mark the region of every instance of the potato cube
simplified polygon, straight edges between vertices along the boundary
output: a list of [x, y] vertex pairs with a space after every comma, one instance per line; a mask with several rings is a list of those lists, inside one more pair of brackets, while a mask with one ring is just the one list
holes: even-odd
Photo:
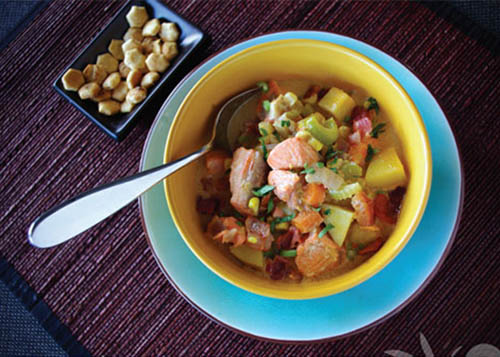
[[133, 39], [129, 39], [122, 44], [122, 49], [123, 53], [125, 53], [133, 49], [138, 49], [136, 50], [142, 51], [142, 45], [140, 41]]
[[117, 71], [118, 67], [118, 61], [109, 53], [105, 53], [107, 54], [102, 54], [97, 57], [97, 59], [96, 64], [102, 66], [107, 73], [112, 73]]
[[116, 114], [120, 112], [121, 104], [113, 100], [106, 100], [104, 101], [99, 102], [98, 107], [98, 111], [103, 114], [106, 115], [110, 116]]
[[122, 49], [122, 45], [125, 41], [114, 39], [112, 39], [108, 47], [108, 51], [112, 54], [115, 59], [119, 60], [123, 60], [124, 56], [123, 50]]
[[154, 18], [154, 19], [149, 20], [144, 26], [142, 30], [142, 35], [145, 36], [156, 36], [160, 30], [160, 24], [159, 19]]
[[93, 97], [97, 96], [101, 89], [101, 88], [98, 84], [94, 82], [92, 82], [82, 85], [78, 91], [79, 96], [82, 100], [89, 99]]
[[83, 71], [83, 74], [87, 82], [96, 82], [97, 84], [101, 84], [107, 76], [106, 70], [101, 66], [96, 64], [88, 64]]
[[126, 51], [124, 61], [127, 66], [132, 69], [136, 69], [138, 70], [142, 69], [146, 67], [145, 58], [145, 56], [137, 49], [131, 49], [133, 50]]
[[96, 95], [90, 98], [92, 100], [95, 102], [99, 102], [103, 101], [108, 100], [111, 98], [111, 92], [112, 91], [108, 90], [101, 89]]
[[323, 97], [318, 103], [319, 107], [323, 109], [332, 115], [333, 115], [337, 122], [342, 121], [348, 116], [349, 116], [356, 105], [355, 101], [346, 93], [342, 90], [333, 86]]
[[143, 40], [142, 29], [138, 28], [134, 28], [130, 27], [124, 35], [123, 38], [124, 41], [128, 41], [129, 39], [133, 39], [140, 42]]
[[122, 78], [127, 78], [128, 75], [131, 70], [130, 68], [126, 66], [124, 62], [120, 62], [119, 67], [119, 72]]
[[142, 72], [139, 70], [132, 70], [128, 75], [126, 81], [127, 85], [129, 89], [132, 89], [138, 86], [141, 81], [142, 76]]
[[365, 177], [367, 185], [373, 188], [389, 189], [393, 189], [398, 186], [406, 186], [407, 178], [404, 167], [394, 147], [389, 147], [374, 156], [367, 169]]
[[112, 98], [120, 102], [124, 101], [126, 97], [126, 95], [128, 91], [129, 90], [126, 82], [125, 81], [121, 81], [115, 88], [112, 93]]
[[122, 113], [128, 113], [132, 111], [135, 105], [127, 101], [123, 101], [125, 102], [121, 103], [121, 107], [120, 109]]
[[146, 98], [147, 92], [144, 88], [139, 87], [135, 87], [128, 92], [126, 96], [126, 101], [132, 104], [137, 104], [141, 102]]
[[84, 76], [83, 75], [81, 71], [71, 68], [63, 75], [62, 80], [62, 82], [65, 90], [72, 91], [78, 91], [78, 90], [85, 82]]
[[117, 87], [120, 82], [121, 78], [119, 73], [117, 72], [113, 72], [106, 78], [102, 85], [103, 89], [108, 90], [112, 90]]
[[174, 41], [175, 43], [179, 37], [180, 32], [179, 31], [176, 24], [171, 22], [167, 22], [169, 23], [162, 23], [161, 25], [161, 29], [159, 35], [162, 40], [166, 42], [169, 41]]
[[146, 74], [145, 74], [141, 81], [141, 87], [147, 89], [151, 87], [157, 82], [160, 77], [159, 73], [155, 72], [150, 72]]
[[176, 42], [164, 42], [162, 46], [162, 53], [166, 58], [169, 61], [174, 58], [178, 55], [178, 50]]
[[146, 60], [146, 64], [148, 69], [152, 72], [164, 72], [168, 67], [170, 63], [169, 62], [164, 55], [156, 54], [157, 53], [152, 53], [150, 54], [149, 54]]

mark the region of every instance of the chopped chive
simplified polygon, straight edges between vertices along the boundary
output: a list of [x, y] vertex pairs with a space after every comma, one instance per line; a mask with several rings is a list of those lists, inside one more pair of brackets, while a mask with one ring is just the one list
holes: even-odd
[[290, 127], [290, 121], [288, 120], [281, 120], [281, 126], [284, 127]]
[[317, 164], [316, 164], [318, 168], [323, 168], [325, 166], [323, 162], [317, 162]]
[[369, 144], [367, 150], [367, 154], [365, 160], [366, 163], [368, 163], [372, 160], [374, 156], [378, 151], [378, 150], [374, 148]]
[[331, 209], [326, 209], [324, 212], [325, 215], [329, 215], [331, 213]]
[[265, 222], [266, 218], [263, 216], [261, 217], [258, 218], [258, 219], [263, 222]]
[[292, 214], [287, 216], [281, 217], [276, 218], [273, 222], [277, 223], [276, 224], [285, 222], [289, 222], [293, 219], [295, 218], [296, 214], [294, 213]]
[[376, 99], [372, 97], [370, 97], [367, 99], [368, 105], [367, 110], [375, 109], [377, 116], [379, 113], [379, 107], [378, 103]]
[[378, 138], [379, 134], [385, 132], [384, 128], [386, 125], [386, 123], [379, 123], [374, 127], [370, 133], [370, 137], [371, 136], [374, 138]]
[[351, 122], [352, 118], [350, 116], [346, 116], [343, 121], [345, 124], [349, 124]]
[[313, 211], [319, 212], [321, 209], [321, 207], [316, 207], [318, 208], [312, 208]]
[[267, 160], [268, 155], [266, 146], [265, 142], [263, 138], [259, 138], [259, 140], [261, 143], [261, 145], [263, 153], [264, 159]]
[[318, 237], [321, 238], [331, 229], [335, 228], [334, 227], [332, 224], [328, 223], [319, 234]]
[[263, 128], [259, 128], [259, 132], [260, 132], [262, 136], [267, 136], [268, 134], [267, 130], [266, 130]]
[[243, 223], [239, 221], [236, 221], [236, 222], [239, 226], [243, 226]]
[[269, 214], [273, 211], [274, 207], [274, 203], [273, 199], [270, 199], [267, 206], [267, 213]]
[[268, 83], [264, 81], [260, 81], [256, 83], [257, 87], [258, 87], [262, 90], [261, 91], [265, 93], [268, 92], [269, 88], [268, 84], [266, 84]]
[[270, 101], [268, 100], [264, 100], [262, 103], [262, 105], [264, 109], [266, 112], [270, 111]]
[[277, 131], [273, 131], [272, 133], [278, 141], [281, 141], [281, 139], [278, 132]]
[[295, 257], [297, 254], [296, 250], [294, 249], [290, 250], [281, 250], [279, 254], [280, 256], [285, 257]]
[[273, 190], [274, 190], [275, 187], [271, 185], [265, 185], [257, 189], [252, 190], [253, 195], [257, 196], [258, 197], [262, 197], [264, 196]]
[[338, 174], [338, 170], [335, 166], [334, 168], [330, 168], [330, 170], [331, 170], [337, 174]]
[[301, 171], [300, 174], [314, 174], [315, 172], [316, 171], [312, 168], [308, 167], [307, 162], [304, 166], [304, 170]]

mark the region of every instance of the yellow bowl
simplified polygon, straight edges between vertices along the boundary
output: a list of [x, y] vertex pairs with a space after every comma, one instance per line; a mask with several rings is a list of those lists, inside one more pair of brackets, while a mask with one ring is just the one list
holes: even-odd
[[168, 136], [164, 161], [169, 162], [198, 149], [208, 141], [212, 126], [213, 113], [229, 98], [254, 86], [256, 82], [269, 79], [278, 80], [300, 78], [321, 82], [348, 83], [364, 89], [369, 95], [376, 97], [381, 107], [391, 122], [401, 142], [409, 177], [407, 192], [397, 225], [394, 231], [380, 250], [363, 264], [341, 276], [321, 281], [306, 281], [298, 284], [271, 280], [243, 268], [219, 249], [213, 242], [205, 237], [199, 214], [196, 210], [197, 182], [200, 162], [189, 165], [165, 180], [165, 190], [168, 203], [173, 219], [181, 235], [191, 250], [206, 266], [223, 279], [241, 288], [260, 295], [285, 299], [301, 299], [316, 298], [338, 293], [361, 283], [382, 269], [400, 252], [415, 230], [423, 214], [430, 190], [431, 174], [431, 155], [426, 131], [418, 112], [409, 96], [394, 78], [382, 68], [365, 56], [341, 46], [315, 40], [283, 40], [255, 46], [240, 52], [220, 63], [199, 80], [185, 98], [175, 117]]

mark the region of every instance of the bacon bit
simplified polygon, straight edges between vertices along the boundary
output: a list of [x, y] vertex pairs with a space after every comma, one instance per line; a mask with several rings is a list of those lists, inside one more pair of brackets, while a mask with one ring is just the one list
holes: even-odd
[[358, 117], [357, 119], [353, 120], [353, 131], [358, 132], [359, 132], [361, 138], [363, 138], [367, 135], [369, 135], [372, 130], [372, 123], [369, 117], [368, 116], [364, 116], [362, 117]]
[[209, 198], [205, 199], [201, 197], [198, 197], [197, 200], [196, 204], [197, 210], [199, 213], [209, 215], [213, 215], [217, 209], [219, 205], [219, 200], [215, 198]]
[[321, 91], [321, 87], [318, 85], [314, 85], [310, 87], [309, 88], [304, 95], [304, 97], [302, 98], [306, 99], [311, 97], [316, 94], [317, 96], [320, 91]]
[[384, 222], [391, 225], [396, 223], [397, 219], [395, 210], [390, 202], [388, 197], [384, 194], [377, 194], [374, 201], [375, 216]]
[[383, 242], [382, 238], [377, 238], [377, 239], [361, 250], [357, 252], [359, 253], [357, 254], [363, 255], [378, 251], [382, 245], [383, 243]]
[[318, 102], [321, 99], [328, 93], [329, 89], [325, 88], [322, 88], [318, 93]]
[[368, 117], [369, 119], [369, 113], [364, 107], [360, 106], [356, 106], [351, 113], [351, 118], [354, 120], [359, 118], [357, 117]]
[[280, 256], [275, 256], [273, 260], [268, 259], [266, 266], [266, 272], [271, 276], [269, 277], [273, 280], [281, 280], [286, 276], [288, 268], [289, 262], [287, 259]]
[[205, 177], [201, 179], [201, 183], [204, 191], [209, 191], [211, 188], [213, 183], [211, 178], [207, 178]]
[[403, 199], [406, 192], [406, 188], [402, 187], [397, 187], [396, 189], [390, 192], [389, 193], [389, 197], [391, 204], [393, 210], [394, 210], [395, 214], [399, 214], [401, 208], [401, 204]]
[[228, 192], [230, 188], [229, 182], [229, 178], [227, 176], [221, 177], [215, 181], [215, 189], [219, 192]]
[[267, 209], [270, 198], [271, 200], [271, 196], [272, 195], [268, 194], [261, 198], [260, 203], [259, 211], [262, 212], [267, 212]]
[[296, 227], [292, 226], [291, 226], [288, 231], [279, 236], [276, 241], [276, 246], [278, 250], [286, 250], [295, 249], [297, 246], [301, 241], [302, 236]]

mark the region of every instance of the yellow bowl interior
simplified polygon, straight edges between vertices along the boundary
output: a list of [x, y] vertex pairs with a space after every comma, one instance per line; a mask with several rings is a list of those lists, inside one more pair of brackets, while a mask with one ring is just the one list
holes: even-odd
[[272, 79], [280, 80], [298, 78], [322, 82], [345, 83], [362, 88], [370, 95], [377, 98], [380, 106], [390, 120], [401, 142], [409, 180], [404, 204], [395, 230], [381, 249], [365, 263], [348, 273], [328, 280], [303, 282], [299, 284], [274, 281], [244, 269], [232, 259], [223, 254], [215, 244], [204, 236], [203, 229], [196, 207], [198, 165], [202, 162], [192, 163], [165, 180], [165, 190], [168, 203], [174, 221], [182, 237], [193, 252], [208, 268], [221, 277], [237, 286], [257, 294], [284, 299], [303, 299], [327, 296], [350, 288], [364, 281], [384, 267], [394, 258], [407, 242], [416, 228], [424, 211], [430, 189], [431, 175], [431, 162], [430, 149], [426, 132], [418, 111], [407, 94], [391, 75], [371, 60], [356, 52], [341, 46], [313, 40], [282, 40], [252, 47], [234, 55], [213, 68], [191, 89], [178, 111], [169, 132], [164, 161], [169, 162], [199, 149], [210, 137], [214, 114], [218, 107], [231, 97], [254, 86], [257, 81]]

